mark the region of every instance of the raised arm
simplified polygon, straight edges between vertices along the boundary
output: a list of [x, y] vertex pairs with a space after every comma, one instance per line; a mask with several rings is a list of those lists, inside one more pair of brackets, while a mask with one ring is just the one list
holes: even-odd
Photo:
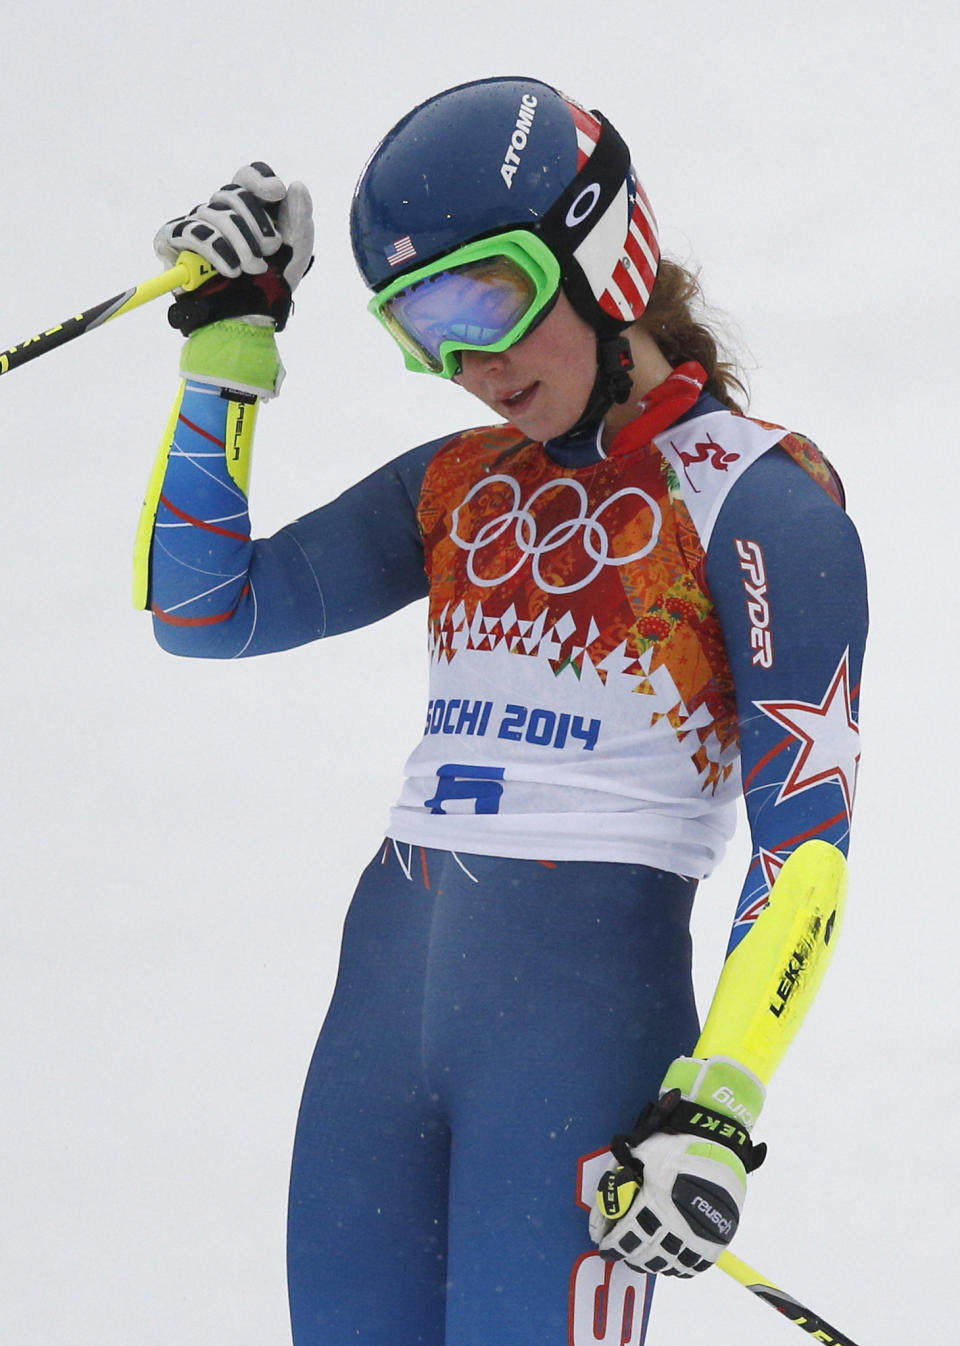
[[247, 501], [250, 464], [259, 404], [277, 394], [283, 373], [274, 338], [289, 314], [291, 292], [307, 267], [312, 239], [307, 190], [297, 183], [286, 189], [263, 164], [244, 168], [203, 207], [164, 226], [157, 238], [158, 252], [170, 262], [184, 246], [203, 251], [223, 273], [194, 294], [181, 297], [170, 319], [188, 335], [180, 364], [183, 378], [148, 488], [137, 541], [135, 602], [152, 610], [158, 642], [173, 653], [206, 657], [238, 657], [281, 649], [372, 622], [427, 592], [415, 507], [423, 471], [437, 445], [424, 445], [384, 466], [334, 501], [266, 539], [252, 540]]

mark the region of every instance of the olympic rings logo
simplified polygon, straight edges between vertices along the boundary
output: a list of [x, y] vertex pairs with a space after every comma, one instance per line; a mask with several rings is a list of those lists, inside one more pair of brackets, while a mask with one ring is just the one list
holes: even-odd
[[[468, 553], [467, 573], [471, 581], [479, 587], [493, 587], [512, 578], [531, 559], [533, 578], [540, 589], [549, 593], [568, 593], [585, 588], [608, 566], [621, 566], [640, 560], [651, 552], [658, 541], [662, 524], [662, 513], [656, 501], [639, 488], [631, 486], [620, 489], [588, 514], [589, 498], [580, 481], [564, 477], [543, 484], [534, 491], [525, 504], [521, 503], [521, 487], [513, 477], [498, 474], [485, 478], [473, 486], [461, 504], [454, 509], [450, 537], [457, 547]], [[643, 547], [624, 556], [611, 555], [611, 540], [601, 520], [604, 512], [618, 501], [629, 496], [638, 497], [638, 508], [645, 506], [650, 512], [650, 537]], [[569, 583], [553, 584], [543, 577], [541, 560], [570, 543], [582, 529], [582, 548], [593, 566], [585, 576]], [[506, 486], [512, 498], [512, 507], [483, 523], [472, 538], [462, 536], [460, 530], [461, 512], [481, 493], [495, 484]], [[577, 513], [568, 519], [553, 525], [541, 537], [533, 507], [542, 496], [561, 489], [573, 491]], [[477, 554], [501, 541], [512, 530], [509, 541], [520, 553], [519, 558], [501, 574], [482, 575], [477, 572]]]

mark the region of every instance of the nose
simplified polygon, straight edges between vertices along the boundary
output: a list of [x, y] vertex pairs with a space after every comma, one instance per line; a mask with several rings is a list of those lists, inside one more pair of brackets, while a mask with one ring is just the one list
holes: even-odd
[[460, 352], [461, 371], [468, 377], [472, 374], [482, 375], [496, 372], [505, 367], [508, 362], [509, 355], [508, 351], [466, 350]]

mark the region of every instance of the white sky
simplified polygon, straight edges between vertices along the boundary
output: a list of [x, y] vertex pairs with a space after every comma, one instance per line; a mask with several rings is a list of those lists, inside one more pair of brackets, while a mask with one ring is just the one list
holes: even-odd
[[[488, 1], [481, 7], [210, 0], [198, 8], [4, 2], [0, 48], [3, 175], [1, 348], [154, 273], [153, 232], [257, 156], [311, 185], [318, 215], [318, 259], [283, 342], [288, 384], [261, 416], [253, 496], [255, 530], [268, 533], [409, 446], [485, 417], [459, 390], [411, 377], [366, 312], [346, 233], [351, 187], [378, 138], [417, 101], [461, 80], [502, 73], [533, 73], [605, 112], [625, 134], [673, 255], [701, 262], [708, 295], [735, 318], [748, 350], [755, 413], [811, 434], [840, 468], [869, 559], [873, 622], [862, 700], [864, 751], [847, 928], [819, 1002], [774, 1083], [759, 1131], [772, 1153], [753, 1185], [736, 1251], [865, 1346], [951, 1340], [945, 1279], [954, 1273], [957, 1079], [951, 996], [956, 988], [954, 578], [956, 234], [956, 0], [807, 3]], [[340, 923], [357, 874], [375, 847], [422, 719], [426, 680], [422, 607], [367, 631], [264, 661], [210, 665], [165, 657], [129, 601], [131, 544], [142, 492], [177, 380], [177, 342], [158, 303], [2, 379], [2, 651], [0, 1054], [0, 1340], [13, 1346], [259, 1346], [287, 1341], [283, 1255], [286, 1173], [301, 1082], [332, 985]], [[799, 1342], [798, 1332], [717, 1271], [693, 1285], [661, 1285], [649, 1346], [695, 1343], [722, 1329], [741, 1346]], [[697, 976], [704, 1008], [712, 991], [745, 857], [742, 844], [699, 894]]]

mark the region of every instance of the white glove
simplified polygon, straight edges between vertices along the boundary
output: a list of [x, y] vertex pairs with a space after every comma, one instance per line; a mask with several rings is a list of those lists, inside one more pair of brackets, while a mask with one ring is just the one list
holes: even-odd
[[311, 195], [304, 184], [296, 180], [287, 187], [266, 163], [256, 161], [237, 170], [232, 181], [214, 192], [208, 203], [199, 205], [187, 214], [164, 223], [154, 239], [154, 250], [168, 268], [176, 264], [179, 253], [188, 249], [206, 258], [224, 278], [261, 274], [268, 269], [269, 260], [285, 246], [290, 250], [281, 260], [278, 270], [291, 291], [296, 288], [311, 263], [314, 240]]
[[615, 1138], [611, 1148], [621, 1167], [605, 1172], [598, 1188], [597, 1205], [590, 1215], [590, 1234], [606, 1257], [624, 1260], [632, 1269], [687, 1278], [711, 1266], [736, 1233], [746, 1193], [746, 1175], [761, 1163], [767, 1147], [753, 1145], [748, 1134], [765, 1100], [764, 1086], [754, 1075], [732, 1060], [716, 1057], [705, 1060], [678, 1057], [666, 1074], [658, 1101], [647, 1105], [633, 1133]]
[[168, 221], [155, 236], [154, 249], [169, 268], [184, 250], [196, 252], [215, 267], [218, 274], [193, 292], [176, 291], [178, 299], [168, 312], [169, 323], [186, 335], [226, 319], [237, 318], [251, 325], [272, 325], [278, 332], [284, 328], [292, 308], [292, 293], [312, 262], [314, 234], [311, 197], [305, 185], [296, 181], [287, 188], [267, 164], [258, 161], [240, 168], [232, 181], [187, 215]]

